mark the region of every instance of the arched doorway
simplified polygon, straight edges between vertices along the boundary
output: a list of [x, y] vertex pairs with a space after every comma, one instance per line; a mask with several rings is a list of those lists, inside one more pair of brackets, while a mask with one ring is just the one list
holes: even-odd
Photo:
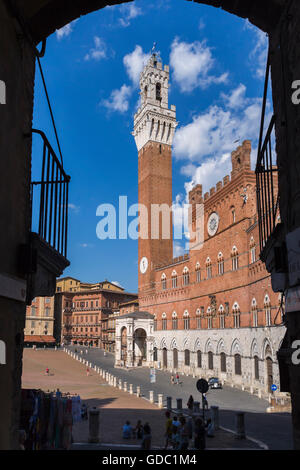
[[173, 350], [173, 368], [176, 369], [178, 368], [178, 351], [175, 347]]
[[269, 345], [268, 344], [265, 350], [265, 354], [266, 374], [266, 384], [268, 392], [271, 392], [271, 387], [273, 383], [273, 366], [272, 353], [271, 349]]
[[134, 333], [134, 343], [133, 347], [134, 355], [134, 363], [139, 366], [143, 365], [143, 361], [146, 361], [147, 357], [147, 345], [146, 338], [147, 340], [147, 335], [145, 330], [141, 328], [138, 328]]
[[165, 346], [162, 351], [163, 351], [163, 368], [167, 368], [168, 364], [167, 359], [167, 349]]

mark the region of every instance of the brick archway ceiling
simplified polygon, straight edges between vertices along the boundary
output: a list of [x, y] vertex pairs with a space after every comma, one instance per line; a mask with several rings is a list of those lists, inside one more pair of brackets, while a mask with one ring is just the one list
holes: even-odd
[[[8, 3], [16, 4], [23, 17], [26, 21], [34, 40], [38, 43], [47, 37], [55, 31], [78, 17], [105, 7], [105, 6], [131, 2], [133, 0], [4, 0]], [[212, 6], [219, 8], [243, 18], [248, 18], [250, 22], [265, 31], [271, 31], [277, 23], [284, 7], [288, 0], [194, 0], [195, 2]]]

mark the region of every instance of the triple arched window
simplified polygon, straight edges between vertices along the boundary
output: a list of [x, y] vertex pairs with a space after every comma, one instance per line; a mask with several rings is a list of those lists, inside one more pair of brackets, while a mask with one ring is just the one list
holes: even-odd
[[183, 270], [183, 285], [185, 286], [189, 284], [189, 270], [187, 266], [185, 266]]
[[219, 252], [217, 261], [218, 265], [218, 273], [219, 275], [223, 275], [224, 273], [224, 258], [222, 253], [220, 252]]
[[231, 254], [232, 262], [232, 270], [234, 271], [238, 270], [239, 264], [238, 250], [237, 250], [236, 246], [233, 246]]

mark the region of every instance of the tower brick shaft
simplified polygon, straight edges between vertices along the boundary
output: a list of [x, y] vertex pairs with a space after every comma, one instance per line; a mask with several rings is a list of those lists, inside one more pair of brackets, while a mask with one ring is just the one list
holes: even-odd
[[154, 270], [157, 265], [170, 261], [173, 255], [172, 210], [172, 153], [171, 148], [175, 129], [177, 125], [176, 118], [176, 109], [173, 105], [168, 109], [169, 66], [162, 67], [162, 63], [158, 61], [157, 54], [153, 53], [140, 76], [140, 85], [141, 105], [134, 117], [134, 136], [138, 151], [138, 191], [139, 213], [139, 242], [138, 249], [139, 271], [139, 293], [151, 292], [154, 287]]

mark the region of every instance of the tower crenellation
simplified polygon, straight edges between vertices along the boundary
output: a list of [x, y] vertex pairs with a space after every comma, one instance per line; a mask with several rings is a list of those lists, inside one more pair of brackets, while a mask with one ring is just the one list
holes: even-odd
[[163, 68], [162, 62], [158, 62], [157, 54], [153, 53], [140, 75], [140, 90], [141, 104], [137, 112], [134, 117], [134, 129], [133, 134], [139, 152], [149, 140], [162, 144], [172, 145], [175, 129], [177, 125], [176, 118], [176, 108], [173, 104], [169, 109], [168, 104], [169, 78], [169, 66], [165, 65]]

